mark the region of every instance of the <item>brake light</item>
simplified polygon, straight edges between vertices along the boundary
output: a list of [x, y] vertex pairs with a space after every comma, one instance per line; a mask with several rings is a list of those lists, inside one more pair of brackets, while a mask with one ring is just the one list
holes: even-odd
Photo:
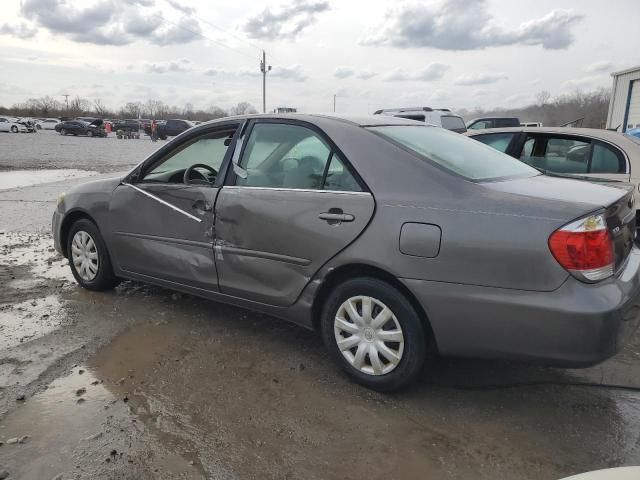
[[580, 280], [588, 282], [596, 282], [612, 276], [614, 272], [614, 255], [612, 239], [608, 229], [603, 215], [599, 214], [586, 217], [573, 222], [555, 231], [549, 238], [549, 247], [553, 255], [563, 268], [569, 271], [572, 275]]

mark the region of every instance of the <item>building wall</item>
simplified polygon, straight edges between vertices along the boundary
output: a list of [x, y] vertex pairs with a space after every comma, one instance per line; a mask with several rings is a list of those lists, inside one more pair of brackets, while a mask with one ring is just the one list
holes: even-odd
[[[607, 121], [607, 128], [615, 128], [621, 126], [620, 130], [624, 131], [624, 123], [627, 107], [631, 82], [635, 80], [640, 80], [640, 67], [618, 74], [613, 73], [613, 85]], [[640, 88], [640, 82], [637, 82], [635, 88]]]

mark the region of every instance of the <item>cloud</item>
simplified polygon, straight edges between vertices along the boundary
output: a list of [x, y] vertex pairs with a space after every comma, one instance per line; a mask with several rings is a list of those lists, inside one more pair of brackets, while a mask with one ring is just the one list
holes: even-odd
[[583, 71], [586, 73], [606, 73], [611, 72], [614, 68], [613, 62], [606, 61], [598, 61], [584, 67]]
[[347, 78], [352, 76], [355, 74], [355, 70], [353, 68], [347, 67], [337, 67], [334, 71], [334, 77], [342, 79]]
[[437, 80], [443, 77], [446, 72], [450, 67], [447, 65], [436, 63], [432, 63], [422, 69], [408, 72], [400, 68], [395, 69], [383, 76], [383, 81], [430, 81]]
[[306, 80], [307, 76], [302, 66], [298, 64], [293, 64], [295, 65], [278, 67], [278, 66], [273, 67], [273, 68], [269, 75], [273, 77], [291, 80], [298, 82], [302, 82]]
[[598, 75], [591, 75], [593, 76], [580, 77], [580, 78], [568, 80], [562, 83], [562, 86], [566, 88], [564, 90], [589, 89], [589, 90], [605, 86], [610, 82], [610, 78], [608, 76]]
[[162, 74], [169, 73], [181, 73], [190, 72], [192, 69], [191, 63], [187, 58], [182, 58], [182, 59], [164, 62], [152, 63], [148, 63], [144, 64], [145, 70], [150, 73]]
[[166, 0], [169, 5], [175, 9], [187, 15], [192, 15], [196, 13], [196, 9], [187, 5], [183, 5], [180, 1], [170, 0]]
[[334, 71], [334, 77], [341, 79], [344, 79], [352, 77], [357, 79], [366, 80], [371, 78], [376, 75], [375, 73], [365, 70], [360, 71], [350, 67], [340, 66], [342, 67], [337, 67]]
[[567, 49], [575, 39], [571, 28], [584, 17], [569, 10], [557, 9], [540, 18], [527, 21], [514, 28], [506, 28], [498, 24], [488, 10], [487, 0], [444, 0], [439, 4], [420, 4], [412, 3], [399, 5], [389, 11], [383, 24], [372, 29], [369, 34], [360, 40], [359, 44], [373, 46], [388, 46], [400, 48], [413, 48], [430, 47], [443, 50], [476, 50], [485, 48], [519, 44], [526, 45], [540, 45], [545, 49]]
[[37, 33], [37, 29], [28, 25], [24, 21], [19, 24], [15, 25], [11, 25], [6, 23], [0, 26], [0, 34], [4, 34], [13, 36], [22, 39], [28, 39], [34, 37]]
[[252, 38], [267, 40], [286, 39], [290, 39], [298, 37], [304, 29], [313, 24], [317, 21], [317, 15], [330, 9], [328, 1], [324, 0], [293, 0], [290, 4], [280, 6], [278, 9], [266, 8], [261, 12], [248, 19], [242, 27], [245, 33]]
[[505, 80], [509, 77], [504, 73], [497, 72], [495, 73], [477, 73], [461, 75], [454, 80], [454, 84], [459, 85], [466, 86], [479, 85], [483, 85], [495, 83], [501, 80]]
[[[184, 16], [174, 21], [165, 20], [155, 7], [155, 0], [101, 0], [97, 2], [77, 2], [70, 0], [23, 0], [21, 11], [25, 18], [54, 34], [62, 34], [77, 42], [101, 45], [127, 45], [142, 39], [158, 45], [167, 45], [188, 43], [201, 36], [201, 29], [197, 20], [188, 16]], [[180, 11], [188, 11], [189, 7], [183, 7]]]

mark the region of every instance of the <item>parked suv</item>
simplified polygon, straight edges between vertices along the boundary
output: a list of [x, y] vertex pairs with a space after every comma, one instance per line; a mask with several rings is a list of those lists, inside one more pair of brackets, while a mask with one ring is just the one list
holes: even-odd
[[485, 129], [498, 128], [519, 127], [521, 123], [518, 117], [484, 117], [480, 118], [474, 119], [468, 122], [466, 128], [470, 130]]
[[373, 114], [389, 115], [397, 117], [420, 121], [441, 127], [459, 133], [463, 133], [467, 130], [465, 126], [463, 118], [453, 113], [448, 109], [435, 109], [428, 107], [412, 107], [408, 108], [383, 109], [378, 110]]
[[[170, 136], [176, 136], [194, 126], [191, 122], [187, 120], [177, 119], [168, 119], [164, 125], [158, 120], [158, 137], [163, 140]], [[151, 125], [145, 128], [145, 133], [150, 136], [151, 134]]]

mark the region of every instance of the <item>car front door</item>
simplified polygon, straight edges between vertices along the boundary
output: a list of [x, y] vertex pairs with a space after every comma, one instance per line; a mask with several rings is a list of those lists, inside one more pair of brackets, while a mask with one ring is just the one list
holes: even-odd
[[111, 241], [117, 266], [126, 272], [147, 278], [159, 279], [179, 285], [184, 285], [206, 291], [217, 291], [217, 275], [213, 255], [214, 227], [214, 207], [221, 180], [218, 175], [238, 124], [230, 123], [187, 137], [161, 151], [121, 183], [113, 193], [110, 207], [111, 229]]
[[285, 306], [293, 304], [307, 284], [321, 266], [352, 242], [366, 227], [374, 211], [374, 199], [338, 150], [322, 133], [305, 124], [289, 121], [254, 121], [234, 152], [234, 163], [239, 164], [230, 172], [216, 202], [216, 264], [222, 293], [272, 305]]
[[[613, 145], [588, 137], [572, 135], [527, 133], [523, 140], [522, 146], [518, 149], [520, 160], [542, 170], [557, 173], [575, 175], [582, 177], [629, 182], [630, 174], [626, 158], [622, 152]], [[517, 150], [513, 155], [518, 157]]]
[[0, 131], [6, 132], [10, 131], [10, 122], [5, 118], [0, 118]]

